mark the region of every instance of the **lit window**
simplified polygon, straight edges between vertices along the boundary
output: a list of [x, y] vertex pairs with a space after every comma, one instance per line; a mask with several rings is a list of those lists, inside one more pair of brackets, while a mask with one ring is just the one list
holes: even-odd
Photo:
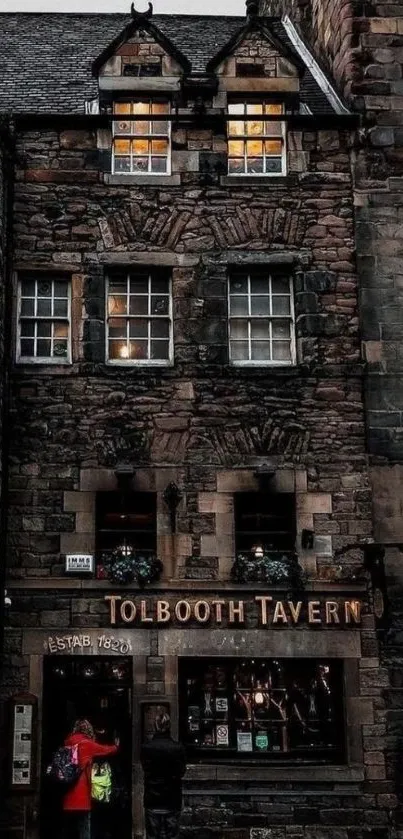
[[179, 658], [180, 735], [192, 757], [201, 760], [246, 760], [259, 758], [268, 762], [275, 761], [332, 763], [344, 760], [343, 677], [341, 662], [335, 660], [249, 658]]
[[32, 275], [21, 279], [19, 283], [18, 294], [18, 331], [17, 360], [23, 362], [62, 363], [67, 363], [71, 362], [70, 317], [70, 298], [71, 290], [69, 280], [59, 277], [44, 276], [36, 277]]
[[287, 365], [294, 363], [295, 352], [292, 287], [291, 278], [274, 274], [242, 272], [231, 277], [229, 281], [229, 348], [230, 362], [234, 364]]
[[173, 354], [172, 341], [172, 319], [171, 282], [169, 277], [161, 272], [134, 272], [114, 274], [108, 278], [107, 293], [107, 360], [116, 363], [130, 364], [143, 363], [166, 365], [172, 361]]
[[228, 121], [228, 171], [230, 175], [280, 175], [285, 174], [286, 168], [285, 143], [285, 123], [279, 120], [271, 120], [270, 116], [277, 116], [283, 113], [283, 105], [270, 102], [248, 102], [229, 103], [228, 108], [229, 115], [234, 118]]
[[143, 101], [114, 102], [114, 115], [119, 118], [113, 120], [113, 136], [112, 171], [117, 174], [170, 174], [170, 119], [164, 119], [170, 112], [170, 103], [165, 100], [147, 99]]

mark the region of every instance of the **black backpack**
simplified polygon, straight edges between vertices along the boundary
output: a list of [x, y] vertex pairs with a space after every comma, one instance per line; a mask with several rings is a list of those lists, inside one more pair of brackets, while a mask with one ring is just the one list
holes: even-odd
[[54, 754], [51, 762], [47, 768], [46, 773], [48, 778], [56, 782], [65, 788], [72, 786], [77, 782], [82, 772], [82, 768], [79, 766], [78, 757], [78, 745], [72, 746], [64, 746], [59, 748]]

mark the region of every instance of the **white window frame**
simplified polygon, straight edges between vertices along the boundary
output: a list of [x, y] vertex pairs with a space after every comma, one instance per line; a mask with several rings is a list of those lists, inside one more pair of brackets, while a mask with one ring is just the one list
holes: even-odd
[[[21, 364], [62, 365], [64, 366], [72, 363], [72, 329], [71, 306], [72, 287], [71, 278], [61, 275], [53, 274], [49, 277], [44, 274], [21, 275], [17, 281], [17, 319], [16, 342], [16, 361]], [[55, 356], [30, 356], [22, 355], [21, 350], [21, 338], [26, 336], [21, 336], [21, 325], [23, 321], [35, 323], [35, 337], [33, 338], [36, 348], [37, 334], [37, 324], [41, 322], [62, 323], [67, 323], [68, 328], [67, 345], [67, 357]], [[52, 294], [50, 299], [54, 301], [54, 288], [53, 283], [56, 281], [66, 282], [68, 287], [67, 302], [67, 316], [43, 315], [21, 315], [22, 291], [22, 281], [35, 282], [35, 293], [34, 297], [29, 299], [39, 300], [37, 290], [39, 282], [52, 282]], [[50, 339], [53, 345], [54, 338], [53, 335]]]
[[[135, 176], [144, 177], [151, 176], [162, 177], [171, 175], [171, 123], [170, 119], [166, 120], [168, 129], [166, 134], [157, 134], [149, 133], [145, 134], [123, 133], [116, 133], [115, 126], [119, 120], [114, 112], [112, 136], [112, 162], [111, 171], [113, 175], [133, 177]], [[130, 145], [130, 171], [115, 171], [115, 139], [127, 140], [129, 141], [138, 140], [146, 140], [149, 142], [153, 140], [162, 140], [167, 141], [167, 166], [166, 171], [156, 171], [151, 168], [151, 161], [152, 157], [165, 157], [165, 155], [152, 154], [150, 145], [148, 153], [141, 156], [148, 157], [148, 171], [133, 169], [133, 159], [132, 148]], [[127, 97], [126, 99], [116, 100], [113, 104], [113, 110], [117, 104], [130, 104], [131, 107], [130, 118], [128, 119], [121, 115], [121, 122], [148, 122], [150, 129], [152, 121], [158, 122], [158, 115], [153, 121], [151, 111], [143, 120], [140, 115], [134, 120], [131, 115], [136, 114], [136, 106], [141, 102], [148, 102], [151, 106], [153, 102], [164, 101], [168, 107], [168, 114], [171, 114], [171, 103], [168, 98], [156, 96], [146, 96], [146, 97], [135, 99]]]
[[[136, 276], [136, 270], [127, 269], [126, 276], [127, 289], [126, 293], [127, 307], [127, 313], [120, 315], [109, 315], [108, 309], [109, 293], [109, 282], [114, 279], [113, 271], [106, 278], [105, 313], [105, 357], [107, 365], [128, 366], [148, 366], [165, 367], [173, 365], [174, 355], [173, 330], [173, 310], [172, 287], [172, 278], [168, 276], [168, 294], [169, 298], [168, 313], [163, 315], [147, 314], [132, 315], [128, 314], [129, 310], [130, 286], [130, 278]], [[150, 325], [152, 321], [157, 319], [169, 320], [169, 339], [160, 339], [169, 341], [169, 359], [157, 359], [145, 358], [139, 359], [125, 358], [115, 359], [109, 357], [109, 328], [110, 320], [126, 320], [126, 343], [128, 346], [129, 340], [129, 325], [132, 320], [148, 320], [148, 352], [150, 353], [151, 336], [150, 331]], [[139, 270], [139, 273], [148, 274], [148, 285], [147, 300], [150, 300], [151, 294], [151, 281], [157, 272], [154, 272], [148, 268], [144, 268], [144, 270]]]
[[[231, 293], [231, 281], [237, 277], [237, 271], [229, 275], [227, 284], [228, 294], [228, 348], [229, 362], [231, 366], [237, 366], [270, 367], [274, 366], [289, 367], [295, 366], [296, 360], [295, 321], [294, 308], [294, 296], [293, 281], [291, 276], [288, 277], [289, 284], [290, 306], [290, 315], [272, 315], [272, 296], [271, 283], [272, 277], [276, 278], [276, 273], [267, 271], [267, 277], [269, 281], [269, 289], [270, 313], [261, 315], [251, 314], [251, 291], [251, 280], [257, 276], [257, 272], [251, 271], [247, 269], [245, 273], [248, 283], [248, 290], [247, 294], [248, 304], [248, 314], [244, 315], [231, 315], [231, 298], [238, 296]], [[249, 357], [251, 354], [251, 322], [259, 319], [264, 320], [269, 320], [270, 324], [269, 343], [270, 341], [270, 353], [272, 356], [272, 348], [271, 325], [273, 321], [288, 321], [290, 324], [290, 360], [282, 360], [270, 359], [266, 360], [242, 359], [231, 359], [231, 320], [243, 320], [247, 322], [248, 326], [248, 345]], [[264, 272], [259, 271], [259, 276]], [[239, 296], [247, 296], [244, 294]], [[262, 296], [258, 294], [255, 296]]]
[[[230, 122], [245, 122], [242, 117], [242, 114], [230, 114], [228, 110], [227, 135], [228, 176], [232, 178], [259, 177], [284, 177], [287, 173], [287, 149], [286, 145], [287, 133], [286, 122], [278, 120], [281, 126], [281, 135], [272, 135], [264, 133], [260, 135], [249, 135], [245, 133], [241, 135], [233, 135], [229, 133], [229, 128]], [[230, 159], [236, 159], [229, 155], [229, 141], [239, 141], [244, 143], [244, 165], [246, 170], [248, 157], [246, 141], [261, 140], [263, 145], [263, 160], [265, 164], [266, 156], [264, 149], [264, 144], [266, 140], [275, 140], [280, 141], [282, 145], [281, 160], [281, 170], [278, 172], [230, 172]], [[228, 105], [243, 105], [244, 111], [243, 117], [247, 115], [246, 111], [248, 105], [256, 104], [260, 104], [264, 107], [267, 104], [278, 104], [272, 102], [269, 97], [258, 100], [246, 97], [241, 100], [228, 101]], [[262, 122], [264, 126], [266, 122], [270, 122], [270, 115], [265, 115], [263, 112], [262, 115], [256, 115], [256, 122]], [[277, 158], [280, 155], [267, 155], [267, 159], [273, 157]], [[282, 112], [284, 115], [284, 103], [281, 103]]]

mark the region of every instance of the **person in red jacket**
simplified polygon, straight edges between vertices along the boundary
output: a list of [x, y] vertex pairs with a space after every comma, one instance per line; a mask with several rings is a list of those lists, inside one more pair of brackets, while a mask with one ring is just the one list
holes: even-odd
[[69, 815], [69, 825], [73, 839], [91, 839], [91, 765], [94, 757], [111, 755], [117, 752], [119, 743], [115, 740], [115, 745], [103, 745], [96, 742], [93, 728], [89, 720], [81, 719], [75, 722], [72, 733], [66, 739], [64, 745], [68, 747], [78, 746], [78, 762], [82, 772], [77, 781], [65, 795], [63, 802], [63, 811]]

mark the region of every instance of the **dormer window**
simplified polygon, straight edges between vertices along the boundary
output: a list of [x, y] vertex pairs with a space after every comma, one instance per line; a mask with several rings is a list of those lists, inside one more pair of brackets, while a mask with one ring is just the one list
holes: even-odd
[[229, 103], [228, 111], [231, 118], [228, 123], [228, 175], [269, 175], [273, 176], [286, 174], [285, 123], [280, 120], [273, 120], [269, 117], [281, 115], [284, 109], [282, 104], [268, 101], [243, 101]]
[[137, 175], [148, 174], [163, 175], [170, 174], [170, 121], [166, 118], [170, 112], [170, 102], [165, 99], [148, 98], [141, 100], [120, 101], [114, 103], [114, 115], [119, 118], [113, 120], [113, 137], [112, 170], [114, 174], [130, 174]]

